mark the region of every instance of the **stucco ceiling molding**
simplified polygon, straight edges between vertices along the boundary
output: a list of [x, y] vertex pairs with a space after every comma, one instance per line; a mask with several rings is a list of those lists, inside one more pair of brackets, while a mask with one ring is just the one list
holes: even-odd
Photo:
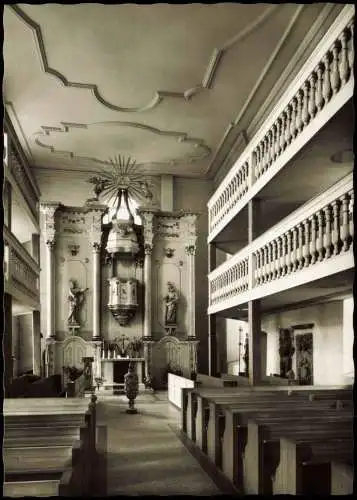
[[177, 165], [181, 163], [193, 163], [206, 157], [212, 153], [210, 148], [203, 139], [191, 137], [187, 133], [174, 131], [169, 131], [163, 130], [136, 122], [118, 121], [112, 121], [108, 122], [98, 122], [90, 124], [67, 122], [61, 122], [59, 127], [41, 125], [41, 130], [33, 134], [35, 143], [42, 148], [48, 149], [52, 153], [58, 155], [63, 155], [73, 159], [89, 161], [104, 165], [110, 165], [110, 161], [104, 161], [94, 157], [76, 155], [75, 152], [66, 150], [57, 150], [54, 144], [48, 144], [44, 142], [44, 137], [49, 137], [55, 133], [70, 133], [72, 129], [80, 129], [89, 131], [91, 128], [100, 127], [127, 127], [139, 129], [163, 137], [170, 137], [177, 140], [180, 143], [187, 143], [192, 144], [193, 152], [185, 155], [180, 158], [172, 158], [165, 162], [159, 162], [153, 161], [137, 164], [142, 167], [155, 166], [168, 164], [173, 165]]
[[166, 90], [156, 90], [151, 100], [146, 104], [142, 106], [130, 107], [119, 106], [108, 101], [102, 96], [96, 84], [92, 83], [88, 83], [72, 82], [67, 79], [64, 74], [49, 65], [48, 61], [43, 37], [41, 27], [32, 19], [17, 5], [7, 5], [18, 17], [25, 25], [33, 31], [42, 67], [44, 72], [53, 76], [59, 80], [65, 87], [90, 90], [98, 102], [109, 109], [120, 112], [128, 112], [133, 113], [151, 110], [158, 106], [166, 98], [179, 98], [188, 101], [193, 97], [204, 90], [212, 88], [213, 81], [216, 76], [220, 62], [221, 62], [224, 54], [236, 44], [248, 36], [261, 26], [272, 14], [276, 9], [278, 5], [271, 5], [255, 20], [229, 40], [225, 42], [221, 48], [215, 48], [212, 54], [201, 84], [196, 85], [182, 92], [174, 92]]

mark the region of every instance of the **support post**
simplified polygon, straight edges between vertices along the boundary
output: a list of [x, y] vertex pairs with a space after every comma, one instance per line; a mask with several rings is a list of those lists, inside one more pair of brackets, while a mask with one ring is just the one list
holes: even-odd
[[4, 365], [4, 383], [5, 397], [9, 397], [8, 396], [9, 387], [12, 381], [13, 377], [13, 367], [12, 344], [12, 295], [5, 293], [4, 296], [4, 334], [3, 341]]
[[209, 376], [217, 376], [217, 348], [216, 325], [216, 316], [217, 315], [213, 314], [209, 316], [208, 328], [209, 344]]
[[249, 332], [248, 336], [249, 342], [249, 385], [258, 385], [261, 380], [261, 323], [260, 300], [248, 301], [248, 324]]

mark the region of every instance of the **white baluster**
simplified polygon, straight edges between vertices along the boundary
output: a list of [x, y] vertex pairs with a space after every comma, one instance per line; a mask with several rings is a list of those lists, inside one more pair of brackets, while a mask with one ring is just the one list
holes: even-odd
[[293, 242], [292, 261], [293, 265], [292, 270], [293, 271], [295, 272], [298, 268], [298, 231], [297, 227], [294, 227], [292, 230], [293, 238]]
[[323, 58], [324, 68], [325, 66], [324, 77], [323, 82], [322, 93], [324, 100], [324, 104], [326, 105], [330, 100], [332, 93], [330, 75], [330, 54], [328, 51]]
[[316, 240], [317, 236], [316, 229], [316, 217], [317, 216], [313, 215], [310, 218], [310, 226], [311, 230], [310, 239], [310, 246], [311, 264], [315, 264], [317, 255], [316, 248]]
[[349, 234], [349, 208], [350, 198], [348, 194], [346, 193], [342, 198], [342, 222], [340, 234], [343, 247], [343, 251], [347, 251], [349, 248], [350, 237]]
[[293, 98], [291, 105], [292, 113], [291, 111], [291, 116], [290, 131], [291, 139], [292, 141], [295, 137], [297, 131], [296, 126], [296, 113], [297, 103], [295, 98]]
[[332, 231], [331, 226], [331, 206], [329, 205], [324, 208], [325, 223], [325, 227], [324, 242], [323, 244], [325, 249], [325, 258], [329, 258], [331, 255], [331, 247], [332, 243], [331, 234]]
[[285, 148], [286, 142], [285, 138], [286, 122], [286, 115], [284, 111], [281, 116], [281, 125], [280, 142], [279, 147], [280, 145], [280, 152], [283, 152]]
[[319, 112], [321, 110], [324, 104], [323, 93], [322, 89], [323, 87], [323, 66], [320, 62], [316, 70], [317, 75], [316, 86], [315, 99], [316, 97], [316, 106]]
[[309, 243], [310, 232], [309, 228], [310, 224], [309, 219], [304, 220], [304, 233], [305, 243], [303, 251], [303, 253], [304, 267], [308, 267], [310, 263], [310, 241]]
[[339, 72], [339, 41], [335, 41], [332, 48], [332, 56], [331, 71], [330, 78], [332, 90], [333, 95], [335, 95], [338, 91], [340, 87], [341, 83]]
[[302, 114], [302, 101], [303, 95], [301, 90], [300, 89], [297, 93], [296, 98], [296, 118], [295, 122], [296, 128], [296, 133], [300, 133], [303, 127]]
[[312, 73], [309, 78], [309, 89], [308, 110], [309, 116], [308, 121], [309, 121], [313, 119], [315, 115], [317, 110], [316, 103], [315, 98], [316, 100], [315, 89], [316, 81], [316, 77], [315, 73]]
[[317, 257], [319, 261], [322, 261], [324, 257], [324, 250], [323, 237], [324, 231], [323, 233], [324, 227], [324, 212], [320, 209], [317, 213], [318, 234], [316, 242]]
[[348, 50], [348, 55], [349, 67], [351, 72], [353, 71], [354, 63], [354, 19], [351, 24], [347, 27], [350, 29], [350, 36]]
[[349, 227], [350, 241], [353, 242], [354, 232], [353, 210], [354, 208], [354, 192], [353, 190], [349, 192], [350, 197], [349, 212]]
[[348, 41], [347, 43], [348, 34], [346, 28], [342, 33], [340, 38], [341, 44], [341, 52], [340, 57], [339, 72], [342, 84], [343, 85], [347, 82], [349, 78], [350, 72], [348, 57]]
[[333, 255], [337, 256], [340, 252], [340, 204], [339, 200], [335, 200], [332, 204], [333, 214], [333, 224], [332, 237], [333, 251]]
[[297, 254], [298, 264], [298, 269], [302, 269], [303, 265], [303, 233], [304, 227], [302, 223], [301, 223], [299, 224], [298, 225], [298, 250]]

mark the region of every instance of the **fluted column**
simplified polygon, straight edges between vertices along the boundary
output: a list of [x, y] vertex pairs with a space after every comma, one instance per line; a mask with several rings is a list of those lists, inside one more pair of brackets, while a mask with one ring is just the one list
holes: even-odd
[[195, 316], [196, 312], [195, 297], [195, 263], [196, 245], [188, 245], [184, 248], [187, 255], [188, 288], [188, 337], [194, 339], [196, 336], [196, 327]]
[[93, 261], [93, 274], [92, 278], [93, 290], [93, 328], [92, 339], [93, 341], [100, 340], [101, 336], [100, 331], [100, 272], [100, 246], [96, 243], [92, 245]]
[[92, 315], [92, 341], [100, 341], [101, 339], [100, 323], [101, 319], [100, 314], [101, 278], [101, 262], [100, 258], [101, 254], [102, 226], [102, 216], [107, 207], [98, 203], [87, 203], [91, 218], [90, 235], [90, 242], [92, 250], [92, 302], [92, 306], [93, 310]]
[[54, 259], [55, 237], [56, 233], [55, 224], [55, 213], [60, 204], [55, 202], [51, 202], [41, 205], [41, 210], [45, 217], [44, 224], [44, 238], [46, 246], [46, 304], [47, 320], [46, 339], [55, 339], [55, 278]]
[[145, 248], [144, 271], [145, 302], [144, 317], [144, 337], [147, 339], [151, 338], [151, 316], [152, 314], [151, 305], [152, 273], [152, 245], [146, 243]]

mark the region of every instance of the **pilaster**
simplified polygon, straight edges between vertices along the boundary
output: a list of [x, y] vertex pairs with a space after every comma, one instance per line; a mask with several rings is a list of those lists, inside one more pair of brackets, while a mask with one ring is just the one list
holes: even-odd
[[55, 220], [55, 214], [60, 205], [60, 202], [46, 202], [41, 204], [41, 211], [44, 215], [44, 225], [43, 236], [46, 246], [46, 296], [47, 304], [46, 302], [47, 316], [47, 330], [46, 335], [47, 339], [55, 339], [55, 309], [54, 305], [55, 299], [55, 292], [54, 288], [55, 282], [54, 253], [56, 233]]

